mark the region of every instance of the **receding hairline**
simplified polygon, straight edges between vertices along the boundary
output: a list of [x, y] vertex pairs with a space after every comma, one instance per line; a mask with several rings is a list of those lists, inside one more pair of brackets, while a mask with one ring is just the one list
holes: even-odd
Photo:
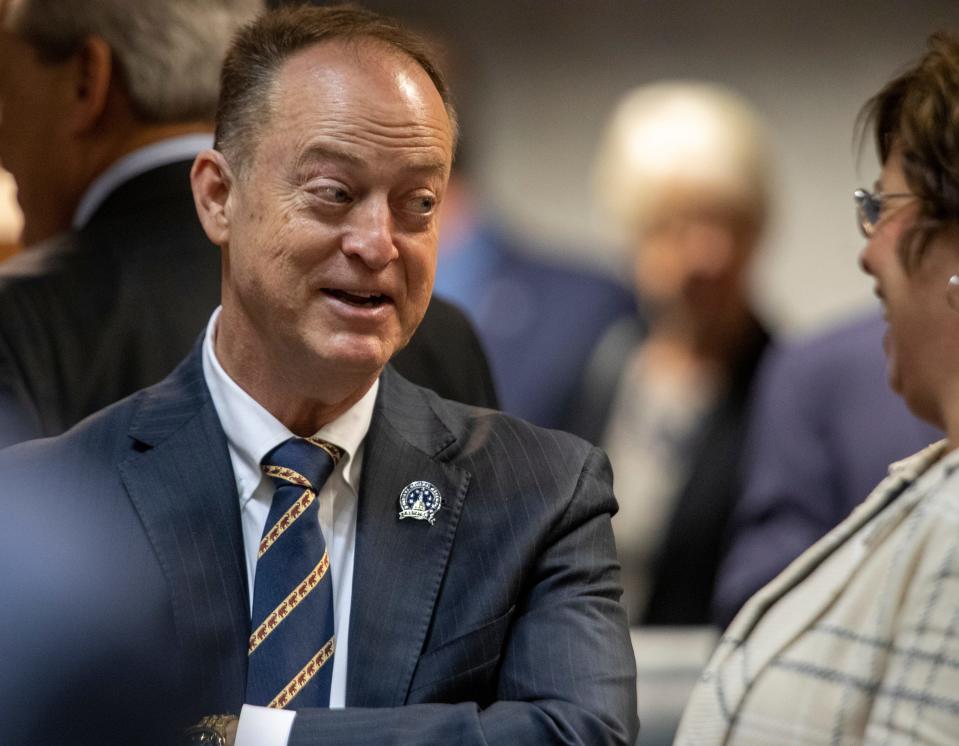
[[295, 61], [319, 49], [341, 46], [356, 55], [357, 69], [362, 62], [378, 65], [382, 63], [371, 55], [361, 61], [360, 56], [364, 50], [377, 51], [384, 53], [383, 59], [392, 59], [401, 63], [403, 67], [417, 71], [420, 75], [420, 82], [435, 93], [436, 99], [446, 113], [451, 129], [455, 131], [455, 118], [449, 104], [444, 100], [443, 95], [427, 71], [419, 61], [404, 50], [384, 40], [370, 36], [358, 36], [354, 37], [337, 37], [319, 41], [291, 52], [277, 67], [269, 83], [270, 93], [275, 92], [281, 78]]
[[[459, 133], [456, 113], [452, 101], [444, 99], [443, 93], [436, 84], [429, 70], [415, 57], [402, 47], [373, 35], [357, 34], [339, 36], [318, 40], [292, 51], [283, 58], [271, 72], [265, 87], [265, 95], [259, 111], [264, 117], [257, 122], [252, 131], [252, 142], [246, 142], [247, 154], [236, 159], [234, 167], [243, 170], [243, 166], [252, 160], [261, 136], [270, 125], [272, 117], [276, 114], [277, 97], [282, 78], [296, 60], [318, 49], [340, 46], [358, 56], [365, 50], [377, 50], [385, 55], [380, 60], [390, 59], [400, 62], [405, 68], [417, 70], [421, 75], [420, 85], [428, 85], [428, 90], [432, 90], [446, 115], [446, 122], [450, 131], [452, 152], [455, 153]], [[373, 62], [379, 66], [380, 61]]]

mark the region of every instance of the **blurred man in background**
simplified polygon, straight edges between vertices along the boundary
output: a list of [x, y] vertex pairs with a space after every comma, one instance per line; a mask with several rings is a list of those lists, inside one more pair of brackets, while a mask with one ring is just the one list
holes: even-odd
[[261, 9], [261, 0], [200, 0], [188, 3], [148, 0], [132, 4], [115, 0], [0, 0], [0, 94], [5, 112], [0, 127], [0, 158], [17, 180], [25, 221], [23, 243], [29, 249], [0, 269], [0, 441], [59, 433], [87, 414], [165, 375], [192, 345], [219, 293], [219, 257], [197, 222], [187, 175], [194, 156], [212, 142], [211, 122], [217, 98], [219, 66], [231, 35]]
[[692, 625], [708, 623], [714, 576], [734, 495], [747, 397], [757, 362], [769, 338], [750, 306], [748, 280], [768, 211], [769, 166], [762, 126], [749, 106], [731, 92], [705, 85], [664, 83], [640, 88], [626, 95], [615, 110], [596, 163], [596, 186], [600, 202], [633, 251], [633, 277], [648, 327], [635, 318], [610, 330], [595, 353], [571, 430], [605, 446], [613, 463], [621, 509], [614, 522], [625, 587], [624, 601], [633, 624]]

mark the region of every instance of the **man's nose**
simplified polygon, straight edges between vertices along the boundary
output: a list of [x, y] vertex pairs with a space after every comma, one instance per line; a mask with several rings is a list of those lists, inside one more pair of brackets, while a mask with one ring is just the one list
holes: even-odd
[[399, 256], [393, 240], [393, 217], [387, 200], [371, 197], [355, 207], [342, 244], [342, 251], [349, 256], [354, 256], [364, 262], [370, 269], [377, 270], [383, 269]]

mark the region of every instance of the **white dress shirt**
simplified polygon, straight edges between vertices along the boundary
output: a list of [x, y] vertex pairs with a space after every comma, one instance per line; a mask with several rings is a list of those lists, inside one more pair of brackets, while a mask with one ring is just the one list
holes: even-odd
[[[336, 639], [330, 698], [330, 707], [343, 707], [345, 703], [349, 624], [356, 530], [358, 490], [363, 458], [363, 443], [369, 428], [379, 384], [378, 378], [367, 393], [343, 415], [320, 429], [315, 435], [343, 449], [345, 453], [319, 493], [319, 521], [330, 559], [334, 601], [334, 628]], [[203, 373], [218, 416], [226, 436], [239, 499], [251, 610], [258, 548], [270, 509], [274, 488], [259, 469], [263, 456], [294, 434], [237, 385], [222, 368], [215, 355], [214, 343], [219, 307], [209, 321], [203, 348]], [[278, 746], [286, 744], [296, 712], [243, 705], [235, 746]]]
[[112, 164], [91, 183], [82, 196], [72, 219], [72, 228], [78, 230], [82, 228], [107, 197], [120, 185], [140, 174], [157, 167], [193, 158], [202, 150], [211, 148], [213, 144], [213, 135], [208, 133], [195, 133], [165, 139], [140, 148], [125, 155]]

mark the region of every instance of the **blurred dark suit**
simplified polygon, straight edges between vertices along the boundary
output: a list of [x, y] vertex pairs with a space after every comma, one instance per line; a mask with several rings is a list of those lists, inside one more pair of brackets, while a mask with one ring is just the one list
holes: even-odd
[[748, 426], [742, 491], [735, 506], [729, 551], [719, 570], [714, 607], [715, 621], [723, 627], [730, 622], [746, 600], [843, 519], [865, 499], [886, 474], [889, 465], [942, 438], [942, 434], [913, 415], [888, 385], [882, 342], [885, 322], [874, 312], [811, 338], [773, 349], [762, 362]]
[[[146, 171], [123, 183], [110, 194], [83, 228], [31, 248], [0, 266], [0, 444], [58, 434], [95, 411], [163, 378], [189, 351], [220, 299], [220, 254], [203, 233], [196, 214], [189, 179], [192, 161], [185, 160]], [[415, 382], [466, 403], [495, 408], [497, 403], [488, 365], [476, 335], [463, 314], [445, 302], [434, 300], [409, 350], [400, 353], [396, 365]]]
[[435, 293], [457, 302], [467, 313], [477, 329], [489, 358], [503, 410], [544, 427], [567, 429], [567, 418], [586, 364], [598, 339], [617, 321], [637, 316], [636, 302], [630, 289], [603, 275], [542, 258], [503, 231], [489, 225], [476, 225], [454, 246], [442, 245], [438, 263]]
[[474, 328], [464, 312], [457, 306], [434, 295], [423, 320], [407, 346], [398, 352], [391, 361], [394, 368], [409, 380], [434, 391], [442, 397], [463, 403], [494, 409], [499, 409], [499, 402], [486, 354]]
[[[743, 343], [735, 360], [731, 363], [728, 387], [699, 429], [691, 448], [689, 476], [677, 495], [663, 536], [657, 549], [652, 571], [650, 595], [643, 610], [630, 610], [643, 625], [704, 625], [709, 623], [717, 567], [723, 552], [734, 503], [739, 491], [738, 475], [748, 413], [747, 404], [759, 361], [770, 340], [766, 329], [753, 316], [743, 334]], [[593, 442], [601, 442], [626, 362], [645, 336], [639, 320], [630, 320], [613, 327], [598, 346], [588, 368], [584, 386], [571, 415], [570, 431]]]
[[83, 228], [32, 247], [0, 267], [0, 443], [60, 433], [85, 416], [165, 376], [189, 350], [219, 299], [220, 253], [204, 236], [195, 213], [189, 182], [190, 161], [182, 161], [143, 172], [112, 191]]

